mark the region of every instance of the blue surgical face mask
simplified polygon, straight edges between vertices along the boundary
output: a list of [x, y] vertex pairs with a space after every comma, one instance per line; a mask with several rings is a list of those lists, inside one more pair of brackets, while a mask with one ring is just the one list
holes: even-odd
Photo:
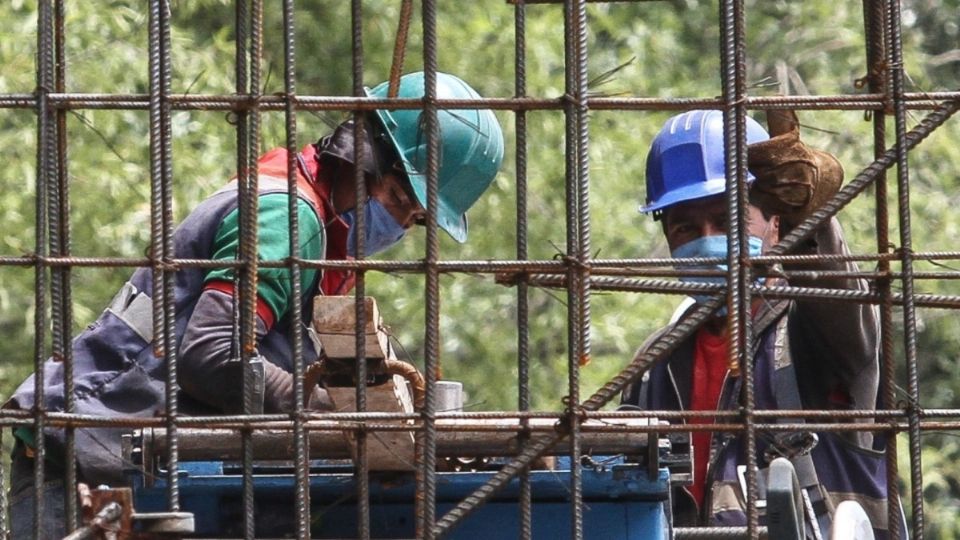
[[[370, 256], [385, 250], [400, 241], [404, 236], [406, 231], [380, 202], [373, 198], [368, 198], [364, 205], [365, 219], [365, 237], [364, 248], [365, 256]], [[349, 256], [356, 256], [355, 241], [356, 229], [354, 225], [356, 221], [356, 207], [341, 214], [341, 218], [346, 222], [349, 227], [347, 242], [347, 248]]]
[[[725, 260], [727, 256], [727, 237], [722, 235], [712, 235], [698, 238], [682, 245], [673, 250], [671, 255], [674, 259], [691, 258], [719, 258]], [[688, 283], [699, 283], [726, 284], [726, 276], [681, 276], [680, 281]], [[763, 243], [761, 238], [754, 236], [748, 236], [749, 257], [757, 257], [761, 255]], [[683, 265], [682, 269], [692, 269], [705, 270], [714, 269], [727, 272], [727, 264], [717, 264], [715, 265]], [[711, 295], [692, 295], [699, 304], [711, 299]], [[724, 315], [727, 308], [722, 308], [718, 315]], [[758, 283], [763, 281], [759, 278]]]

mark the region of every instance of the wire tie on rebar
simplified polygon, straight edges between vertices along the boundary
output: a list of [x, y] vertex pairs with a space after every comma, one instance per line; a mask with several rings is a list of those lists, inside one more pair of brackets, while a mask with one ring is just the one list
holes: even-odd
[[584, 262], [577, 258], [569, 255], [559, 253], [554, 256], [554, 260], [560, 260], [564, 262], [568, 267], [573, 267], [579, 270], [584, 271], [589, 273], [591, 268], [588, 263]]
[[572, 418], [576, 418], [578, 424], [582, 424], [586, 422], [588, 418], [588, 411], [581, 405], [571, 406], [571, 400], [570, 396], [564, 396], [561, 400], [565, 407], [564, 411], [561, 415], [554, 427], [557, 432], [561, 434], [567, 434], [570, 430], [570, 422]]
[[561, 102], [568, 102], [573, 105], [577, 107], [583, 106], [583, 101], [576, 97], [566, 93], [561, 97]]
[[520, 284], [529, 282], [530, 274], [525, 271], [516, 271], [512, 272], [499, 272], [494, 275], [495, 284], [507, 286], [515, 286]]

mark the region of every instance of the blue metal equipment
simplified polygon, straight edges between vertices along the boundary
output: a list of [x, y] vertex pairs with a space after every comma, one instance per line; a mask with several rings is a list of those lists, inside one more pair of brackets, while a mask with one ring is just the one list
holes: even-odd
[[[672, 463], [681, 470], [689, 465], [689, 454], [671, 453], [668, 439], [658, 439], [652, 455], [646, 445], [636, 448], [636, 454], [584, 457], [581, 463], [584, 527], [592, 539], [665, 539], [673, 537], [668, 508], [671, 474], [666, 464]], [[232, 460], [193, 459], [196, 455], [219, 454], [234, 458], [234, 451], [214, 448], [207, 442], [215, 438], [231, 448], [233, 444], [222, 436], [192, 438], [203, 430], [187, 430], [180, 441], [179, 484], [181, 511], [194, 514], [194, 536], [209, 538], [243, 537], [242, 465]], [[311, 536], [315, 538], [347, 538], [357, 536], [354, 466], [350, 459], [316, 459], [310, 463]], [[256, 459], [253, 470], [257, 538], [290, 537], [295, 531], [295, 471], [290, 461]], [[414, 475], [410, 472], [370, 472], [370, 531], [372, 538], [411, 538], [415, 536]], [[531, 518], [535, 538], [563, 539], [570, 536], [570, 458], [558, 455], [551, 469], [530, 471], [532, 499]], [[162, 512], [167, 504], [165, 473], [161, 468], [164, 436], [145, 430], [131, 437], [127, 457], [139, 466], [128, 471], [136, 512]], [[452, 530], [451, 538], [484, 540], [518, 536], [520, 529], [519, 483], [515, 480]], [[466, 459], [442, 457], [443, 470], [436, 473], [437, 510], [440, 516], [480, 486], [486, 483], [509, 458]], [[628, 434], [634, 440], [647, 440], [645, 433]], [[442, 447], [437, 451], [442, 455], [453, 451]], [[342, 450], [330, 449], [329, 455], [338, 455]]]

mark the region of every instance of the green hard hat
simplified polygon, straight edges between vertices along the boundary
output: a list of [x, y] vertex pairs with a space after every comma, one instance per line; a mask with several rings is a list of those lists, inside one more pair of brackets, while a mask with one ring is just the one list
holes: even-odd
[[[504, 152], [504, 142], [501, 128], [491, 109], [453, 109], [437, 111], [439, 137], [438, 206], [437, 217], [439, 226], [459, 242], [466, 242], [467, 234], [466, 212], [476, 201], [492, 182], [501, 164]], [[403, 109], [391, 110], [377, 109], [376, 114], [400, 157], [416, 197], [423, 207], [427, 208], [427, 137], [424, 131], [423, 111], [418, 109]], [[457, 76], [437, 72], [435, 96], [439, 99], [479, 99], [477, 92]], [[401, 76], [396, 98], [422, 98], [425, 92], [424, 73], [418, 72]], [[388, 81], [366, 91], [369, 97], [386, 98], [388, 93]]]

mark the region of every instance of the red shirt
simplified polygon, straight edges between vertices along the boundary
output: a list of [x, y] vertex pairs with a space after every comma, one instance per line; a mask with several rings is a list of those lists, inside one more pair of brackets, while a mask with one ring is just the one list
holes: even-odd
[[[716, 335], [702, 328], [696, 336], [690, 410], [716, 411], [722, 389], [728, 370], [728, 350], [726, 334]], [[712, 432], [704, 431], [694, 431], [692, 437], [694, 460], [694, 484], [688, 489], [701, 507], [704, 499], [706, 477]], [[697, 417], [692, 420], [696, 423], [714, 423], [713, 417]]]

